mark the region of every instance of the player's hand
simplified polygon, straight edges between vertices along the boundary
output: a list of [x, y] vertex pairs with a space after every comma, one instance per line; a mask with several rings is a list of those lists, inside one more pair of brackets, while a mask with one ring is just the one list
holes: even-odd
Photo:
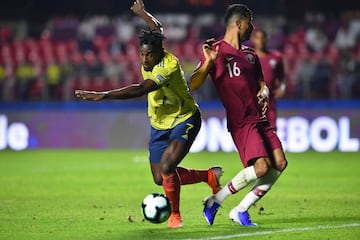
[[268, 109], [269, 105], [269, 96], [268, 89], [266, 93], [266, 91], [264, 91], [265, 85], [263, 85], [263, 86], [259, 91], [257, 94], [258, 102], [262, 109], [262, 114], [265, 115]]
[[75, 90], [75, 96], [78, 98], [85, 100], [98, 101], [103, 99], [105, 95], [105, 93], [103, 92], [90, 91], [82, 90]]
[[134, 13], [138, 15], [144, 11], [145, 7], [145, 6], [142, 0], [136, 0], [133, 4], [131, 8], [130, 8]]
[[267, 101], [260, 101], [259, 99], [259, 103], [262, 109], [262, 115], [265, 115], [267, 113], [269, 106], [269, 102]]
[[219, 51], [219, 46], [215, 46], [217, 47], [214, 49], [213, 48], [213, 44], [217, 41], [213, 38], [212, 38], [205, 41], [202, 47], [204, 56], [205, 56], [206, 60], [213, 62], [215, 61], [218, 55]]

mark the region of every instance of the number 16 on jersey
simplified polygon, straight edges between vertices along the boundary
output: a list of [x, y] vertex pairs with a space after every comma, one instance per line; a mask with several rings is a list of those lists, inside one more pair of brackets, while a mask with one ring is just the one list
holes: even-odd
[[228, 71], [231, 79], [234, 76], [240, 76], [241, 72], [240, 68], [238, 67], [237, 66], [237, 62], [234, 62], [233, 66], [232, 67], [230, 63], [225, 64], [227, 65], [226, 66], [228, 70]]

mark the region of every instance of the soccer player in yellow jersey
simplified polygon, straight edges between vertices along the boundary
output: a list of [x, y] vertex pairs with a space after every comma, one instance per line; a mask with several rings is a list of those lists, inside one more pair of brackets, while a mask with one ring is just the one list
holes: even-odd
[[162, 185], [167, 196], [172, 204], [172, 212], [168, 222], [168, 228], [177, 228], [182, 227], [182, 223], [179, 209], [180, 185], [191, 184], [201, 182], [206, 182], [212, 189], [213, 193], [219, 192], [220, 188], [219, 178], [222, 174], [222, 167], [213, 167], [206, 170], [201, 170], [189, 169], [178, 166], [188, 152], [200, 129], [201, 123], [201, 116], [197, 105], [191, 96], [180, 65], [178, 59], [170, 53], [164, 50], [163, 45], [164, 38], [162, 26], [158, 20], [145, 10], [144, 3], [140, 0], [138, 0], [132, 5], [131, 10], [145, 21], [151, 30], [143, 31], [139, 37], [140, 45], [140, 57], [142, 65], [142, 74], [144, 81], [138, 84], [133, 84], [126, 87], [109, 91], [100, 92], [80, 90], [75, 90], [75, 95], [80, 99], [97, 101], [104, 99], [126, 99], [139, 97], [147, 94], [148, 98], [148, 114], [150, 119], [151, 129], [151, 135], [149, 143], [150, 163], [155, 184]]

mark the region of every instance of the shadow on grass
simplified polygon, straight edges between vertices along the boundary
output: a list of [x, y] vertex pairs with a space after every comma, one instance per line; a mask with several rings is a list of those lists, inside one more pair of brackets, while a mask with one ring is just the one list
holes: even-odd
[[253, 227], [249, 228], [240, 226], [229, 222], [229, 224], [218, 224], [213, 226], [201, 225], [184, 226], [183, 228], [177, 229], [168, 229], [164, 224], [161, 229], [157, 226], [153, 228], [148, 227], [127, 232], [120, 235], [110, 239], [145, 239], [149, 240], [154, 239], [182, 239], [203, 238], [212, 237], [222, 235], [231, 235], [243, 233], [250, 233], [258, 231], [267, 231], [272, 230], [272, 228], [264, 227]]
[[218, 236], [228, 236], [240, 234], [249, 234], [257, 232], [277, 231], [279, 230], [293, 228], [303, 228], [323, 226], [333, 226], [360, 222], [358, 218], [354, 217], [344, 217], [329, 219], [331, 218], [319, 217], [320, 218], [312, 217], [305, 217], [307, 218], [287, 219], [274, 219], [270, 222], [266, 222], [258, 221], [259, 225], [258, 227], [243, 227], [231, 222], [227, 223], [221, 223], [209, 226], [203, 224], [187, 225], [180, 229], [168, 229], [166, 224], [160, 225], [148, 226], [130, 231], [118, 235], [116, 234], [107, 239], [161, 239], [193, 239], [206, 238]]

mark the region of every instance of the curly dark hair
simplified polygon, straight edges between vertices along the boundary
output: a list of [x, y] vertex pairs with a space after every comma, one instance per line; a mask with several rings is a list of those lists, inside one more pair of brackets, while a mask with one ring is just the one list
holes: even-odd
[[165, 41], [165, 37], [161, 32], [154, 30], [142, 30], [140, 34], [138, 36], [140, 44], [141, 45], [145, 44], [150, 45], [151, 45], [156, 49], [160, 51], [164, 51], [163, 44], [164, 39]]

